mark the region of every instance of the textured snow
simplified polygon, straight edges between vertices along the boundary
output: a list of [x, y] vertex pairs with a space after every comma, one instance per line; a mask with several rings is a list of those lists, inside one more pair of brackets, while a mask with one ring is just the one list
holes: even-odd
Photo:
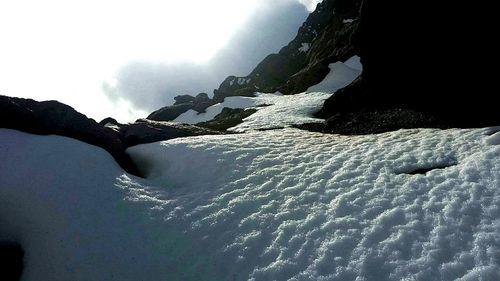
[[325, 100], [332, 94], [319, 92], [298, 94], [285, 96], [278, 92], [273, 94], [265, 93], [256, 93], [256, 97], [227, 97], [223, 102], [207, 108], [205, 113], [199, 113], [193, 110], [189, 110], [175, 119], [174, 121], [185, 123], [194, 124], [211, 120], [222, 111], [223, 107], [234, 108], [256, 108], [257, 112], [244, 119], [242, 123], [234, 127], [228, 129], [228, 131], [237, 132], [244, 132], [252, 130], [259, 130], [288, 127], [292, 125], [307, 123], [322, 122], [325, 120], [312, 117], [313, 113], [317, 112], [322, 106]]
[[[500, 188], [500, 146], [484, 144], [485, 130], [405, 130], [378, 135], [352, 137], [323, 135], [291, 129], [237, 135], [201, 137], [175, 140], [130, 148], [130, 153], [151, 168], [149, 178], [154, 182], [164, 184], [176, 195], [163, 205], [166, 221], [185, 229], [211, 253], [213, 261], [220, 261], [221, 280], [379, 280], [498, 280], [500, 267]], [[417, 168], [452, 165], [448, 168], [433, 170], [423, 175], [406, 175]], [[195, 259], [190, 266], [190, 271], [204, 271], [201, 260]], [[201, 175], [194, 180], [193, 174]]]
[[213, 105], [207, 108], [204, 113], [199, 113], [194, 110], [189, 110], [177, 117], [174, 121], [182, 123], [195, 124], [201, 122], [205, 122], [213, 119], [217, 115], [221, 113], [224, 107], [233, 108], [247, 108], [256, 106], [256, 102], [254, 99], [247, 97], [239, 97], [226, 97], [224, 102]]
[[[129, 148], [129, 153], [148, 174], [148, 180], [138, 179], [123, 172], [104, 150], [70, 139], [56, 136], [36, 136], [0, 128], [0, 240], [20, 241], [26, 251], [26, 267], [23, 280], [379, 280], [500, 280], [500, 147], [497, 133], [491, 128], [461, 130], [414, 129], [367, 136], [350, 136], [327, 135], [291, 129], [247, 133], [243, 135], [206, 136], [177, 139]], [[416, 169], [442, 167], [423, 174], [407, 175]]]
[[293, 95], [269, 94], [258, 93], [257, 97], [253, 98], [259, 106], [257, 112], [244, 119], [242, 123], [234, 127], [228, 129], [228, 131], [239, 132], [287, 127], [298, 124], [320, 122], [325, 120], [312, 117], [312, 114], [320, 110], [324, 102], [332, 94], [328, 93], [315, 92], [313, 93], [304, 93]]
[[307, 91], [310, 92], [328, 92], [333, 93], [338, 90], [348, 85], [358, 77], [361, 73], [362, 67], [359, 61], [359, 57], [354, 56], [346, 61], [345, 63], [340, 62], [336, 62], [329, 65], [330, 71], [328, 75], [321, 82], [316, 85], [309, 87]]

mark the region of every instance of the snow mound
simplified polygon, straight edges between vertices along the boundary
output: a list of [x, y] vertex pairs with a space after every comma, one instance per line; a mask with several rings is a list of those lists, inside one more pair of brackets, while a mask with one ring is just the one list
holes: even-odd
[[353, 81], [361, 74], [362, 68], [359, 57], [355, 56], [349, 59], [344, 63], [340, 62], [336, 62], [329, 65], [330, 71], [328, 75], [324, 79], [324, 80], [317, 84], [308, 88], [306, 92], [328, 92], [333, 93], [338, 90], [348, 85]]
[[[178, 139], [132, 147], [127, 151], [150, 172], [147, 181], [126, 175], [104, 150], [74, 140], [55, 136], [37, 136], [0, 129], [0, 240], [18, 241], [26, 251], [26, 267], [22, 280], [333, 280], [500, 280], [500, 262], [500, 146], [486, 144], [486, 129], [464, 130], [404, 130], [376, 135], [350, 137], [306, 132], [294, 129], [253, 132], [241, 135], [203, 136]], [[457, 165], [419, 175], [398, 174], [398, 172], [449, 163]]]

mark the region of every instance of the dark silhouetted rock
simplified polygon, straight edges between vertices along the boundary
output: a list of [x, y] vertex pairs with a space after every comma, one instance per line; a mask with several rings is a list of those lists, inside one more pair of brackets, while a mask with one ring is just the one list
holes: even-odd
[[190, 95], [179, 95], [175, 97], [174, 98], [175, 102], [174, 105], [176, 105], [190, 103], [194, 102], [194, 101], [196, 98]]
[[99, 122], [100, 125], [105, 126], [109, 124], [115, 125], [117, 126], [121, 126], [121, 125], [116, 119], [109, 117], [108, 117], [104, 119]]
[[243, 122], [243, 119], [251, 115], [257, 111], [256, 109], [248, 109], [230, 108], [224, 107], [221, 113], [216, 116], [211, 120], [206, 122], [198, 123], [197, 126], [203, 127], [218, 131], [225, 131], [229, 128], [233, 127]]
[[171, 106], [167, 106], [155, 111], [148, 116], [147, 119], [151, 120], [160, 121], [171, 121], [173, 120], [182, 114], [191, 109], [193, 109], [194, 105], [192, 102], [188, 102], [190, 103], [176, 104]]
[[163, 122], [144, 119], [139, 119], [134, 123], [121, 126], [120, 131], [122, 140], [126, 147], [133, 146], [139, 144], [149, 143], [183, 137], [206, 135], [221, 134], [219, 132], [197, 126], [172, 122]]
[[182, 114], [192, 109], [200, 113], [203, 113], [209, 107], [215, 104], [215, 102], [209, 98], [206, 93], [200, 93], [195, 97], [188, 95], [179, 95], [174, 98], [175, 102], [174, 105], [164, 107], [160, 109], [155, 111], [148, 116], [147, 119], [157, 121], [171, 121], [175, 119]]
[[23, 271], [24, 265], [23, 260], [24, 256], [24, 252], [20, 244], [11, 242], [0, 241], [0, 280], [11, 281], [16, 281], [21, 280], [21, 276]]
[[[432, 6], [420, 1], [384, 1], [364, 0], [361, 11], [357, 28], [352, 35], [352, 43], [363, 64], [363, 72], [360, 78], [347, 87], [339, 91], [326, 101], [318, 116], [325, 118], [335, 117], [336, 122], [345, 122], [330, 127], [347, 127], [349, 116], [361, 118], [363, 114], [372, 116], [381, 111], [390, 111], [399, 108], [406, 110], [419, 112], [432, 118], [423, 125], [419, 122], [414, 123], [413, 127], [479, 127], [500, 125], [500, 111], [497, 106], [498, 86], [492, 72], [483, 71], [498, 62], [498, 49], [491, 36], [485, 34], [493, 34], [493, 24], [487, 24], [490, 18], [485, 15], [487, 8], [482, 5], [475, 5], [458, 2], [451, 5], [436, 2]], [[392, 125], [383, 125], [388, 129], [403, 128], [412, 123], [411, 119], [404, 122], [394, 120]], [[374, 123], [370, 119], [365, 122]]]

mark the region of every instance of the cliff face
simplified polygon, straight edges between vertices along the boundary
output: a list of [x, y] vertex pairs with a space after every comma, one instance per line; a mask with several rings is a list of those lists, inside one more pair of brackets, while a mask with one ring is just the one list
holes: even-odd
[[[370, 115], [375, 117], [364, 121], [376, 126], [378, 112], [385, 112], [397, 109], [401, 112], [417, 111], [425, 116], [425, 122], [411, 125], [410, 127], [480, 127], [500, 124], [500, 111], [497, 106], [498, 88], [494, 72], [488, 70], [498, 62], [498, 46], [490, 36], [493, 32], [493, 17], [488, 17], [488, 7], [466, 3], [456, 3], [449, 5], [442, 3], [429, 4], [422, 2], [363, 0], [358, 27], [352, 37], [353, 46], [360, 57], [364, 69], [361, 77], [349, 86], [339, 91], [326, 101], [318, 116], [325, 118], [335, 117], [327, 122], [334, 125], [353, 116]], [[397, 129], [402, 126], [393, 126]]]
[[316, 10], [312, 12], [300, 28], [296, 37], [276, 54], [269, 55], [261, 62], [256, 67], [248, 76], [242, 77], [229, 76], [222, 83], [218, 89], [214, 90], [214, 101], [221, 101], [228, 96], [251, 96], [255, 91], [270, 92], [280, 91], [285, 94], [295, 94], [305, 91], [308, 87], [321, 81], [329, 72], [328, 64], [337, 61], [346, 59], [354, 54], [354, 50], [349, 41], [351, 34], [356, 28], [359, 8], [362, 0], [325, 0], [317, 6]]

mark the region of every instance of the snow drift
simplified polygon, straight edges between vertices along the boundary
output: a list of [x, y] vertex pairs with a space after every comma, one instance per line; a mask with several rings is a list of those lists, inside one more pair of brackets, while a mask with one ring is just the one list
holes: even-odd
[[[71, 139], [53, 136], [37, 136], [1, 129], [0, 137], [0, 240], [19, 241], [26, 251], [26, 267], [22, 280], [373, 280], [498, 280], [500, 269], [500, 148], [497, 135], [490, 129], [460, 130], [403, 130], [377, 135], [351, 137], [319, 134], [290, 129], [248, 133], [244, 135], [207, 136], [179, 139], [129, 148], [129, 152], [150, 174], [146, 181], [125, 174], [103, 150]], [[431, 168], [426, 174], [410, 175], [406, 174], [420, 168]]]

